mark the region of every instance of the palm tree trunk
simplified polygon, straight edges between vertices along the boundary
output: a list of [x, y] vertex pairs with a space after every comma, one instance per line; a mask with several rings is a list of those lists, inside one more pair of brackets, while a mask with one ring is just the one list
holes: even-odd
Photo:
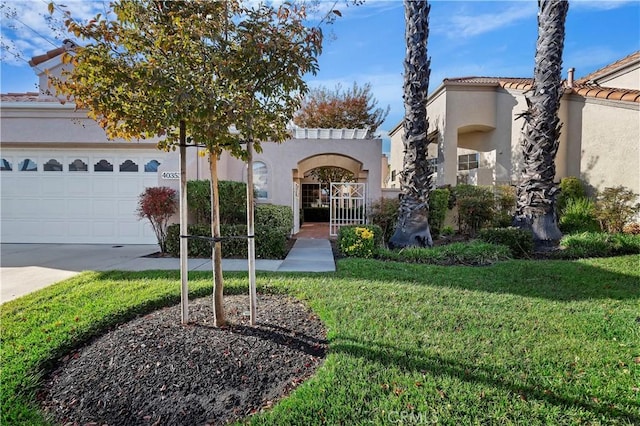
[[563, 91], [561, 77], [562, 57], [565, 34], [565, 21], [568, 9], [568, 2], [564, 0], [539, 0], [538, 30], [533, 87], [533, 94], [526, 97], [528, 109], [523, 115], [525, 119], [521, 141], [523, 157], [523, 170], [522, 179], [517, 188], [517, 208], [514, 222], [515, 226], [532, 231], [535, 240], [539, 246], [556, 245], [562, 236], [558, 226], [555, 205], [558, 188], [554, 182], [555, 174], [555, 157], [558, 149], [561, 124], [559, 123], [558, 112]]
[[[223, 291], [224, 285], [222, 267], [222, 258], [221, 241], [216, 241], [213, 246], [212, 255], [213, 281], [213, 300], [214, 322], [214, 327], [223, 327], [226, 323], [223, 300]], [[209, 155], [211, 182], [211, 229], [213, 238], [220, 238], [220, 218], [218, 178], [217, 171], [218, 154], [214, 153], [210, 153]]]
[[417, 1], [405, 0], [405, 36], [407, 45], [404, 69], [404, 91], [405, 117], [403, 125], [403, 138], [404, 150], [403, 171], [401, 175], [401, 196], [398, 219], [395, 231], [389, 242], [389, 246], [394, 248], [411, 246], [430, 247], [433, 243], [428, 222], [428, 201], [431, 179], [427, 159], [428, 137], [427, 101], [430, 64], [427, 53], [428, 25], [428, 16], [430, 7], [426, 1]]

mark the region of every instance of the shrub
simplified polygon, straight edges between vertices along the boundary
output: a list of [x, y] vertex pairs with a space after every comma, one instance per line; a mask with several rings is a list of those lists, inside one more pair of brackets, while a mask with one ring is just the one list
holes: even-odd
[[367, 258], [372, 257], [376, 254], [381, 243], [382, 229], [375, 225], [356, 225], [354, 226], [344, 226], [339, 229], [337, 243], [339, 251], [346, 256], [353, 257]]
[[529, 257], [533, 251], [534, 245], [532, 233], [529, 231], [513, 227], [508, 227], [504, 228], [493, 228], [480, 230], [478, 236], [480, 240], [490, 243], [502, 245], [509, 248], [513, 257], [518, 258]]
[[255, 207], [255, 223], [256, 227], [267, 227], [281, 230], [288, 235], [291, 231], [293, 227], [293, 212], [290, 206], [267, 204], [257, 204]]
[[560, 182], [560, 192], [556, 199], [556, 208], [558, 212], [563, 212], [567, 206], [570, 200], [581, 199], [586, 198], [587, 196], [584, 184], [578, 177], [563, 177]]
[[148, 187], [139, 197], [137, 212], [139, 218], [145, 218], [149, 220], [156, 236], [161, 252], [165, 253], [167, 249], [167, 233], [168, 221], [176, 212], [178, 208], [178, 203], [175, 190], [167, 187]]
[[444, 189], [435, 189], [430, 192], [429, 197], [429, 214], [428, 219], [431, 232], [431, 235], [436, 237], [440, 235], [445, 219], [448, 208], [450, 193], [448, 189], [442, 188]]
[[478, 266], [489, 265], [499, 261], [510, 259], [510, 252], [508, 247], [475, 240], [468, 243], [456, 243], [430, 248], [405, 248], [398, 251], [382, 249], [379, 253], [378, 258], [382, 260], [417, 263], [440, 265], [473, 265]]
[[[220, 224], [237, 224], [246, 222], [246, 183], [240, 182], [222, 180], [218, 182], [220, 206]], [[193, 215], [196, 223], [209, 223], [211, 215], [211, 189], [209, 180], [192, 180], [187, 182], [187, 196], [188, 208]]]
[[634, 222], [628, 224], [624, 226], [623, 231], [624, 234], [639, 235], [640, 233], [640, 223], [636, 222]]
[[512, 223], [516, 205], [516, 188], [508, 185], [498, 185], [495, 189], [495, 195], [496, 209], [495, 214], [492, 220], [493, 226], [497, 228], [503, 228], [510, 227]]
[[595, 207], [593, 202], [587, 198], [570, 198], [567, 203], [565, 208], [563, 211], [559, 221], [559, 227], [562, 232], [566, 234], [585, 232], [597, 232], [601, 230], [595, 216]]
[[604, 257], [631, 254], [640, 254], [640, 235], [611, 234], [600, 232], [585, 232], [585, 233], [569, 235], [562, 238], [560, 244], [564, 249], [557, 252], [557, 257], [567, 259], [571, 259], [591, 257]]
[[449, 226], [444, 226], [441, 232], [441, 235], [446, 236], [451, 236], [455, 234], [455, 231], [453, 227]]
[[[255, 232], [256, 258], [269, 259], [281, 259], [285, 257], [287, 248], [287, 233], [283, 232], [282, 228], [273, 228], [256, 225]], [[246, 258], [248, 254], [246, 238], [235, 238], [222, 241], [222, 253], [225, 258]], [[210, 240], [200, 239], [189, 239], [188, 246], [188, 256], [195, 258], [211, 257], [212, 248]], [[179, 224], [169, 226], [167, 241], [167, 252], [175, 257], [179, 257], [179, 247], [180, 241]], [[220, 229], [223, 237], [234, 236], [247, 236], [247, 225], [237, 225], [223, 224]], [[188, 235], [211, 236], [210, 225], [188, 225]]]
[[368, 217], [370, 222], [375, 225], [380, 227], [382, 235], [381, 238], [385, 243], [392, 237], [396, 227], [399, 208], [399, 199], [397, 198], [390, 199], [380, 198], [379, 200], [371, 204]]
[[476, 232], [486, 224], [490, 222], [494, 215], [495, 200], [492, 191], [486, 188], [470, 185], [462, 184], [455, 187], [456, 195], [456, 204], [458, 208], [458, 216], [459, 228], [462, 233], [474, 236]]
[[625, 224], [633, 219], [633, 218], [640, 210], [640, 203], [632, 204], [638, 196], [633, 191], [623, 186], [605, 188], [598, 196], [596, 203], [596, 217], [600, 222], [602, 228], [610, 233], [618, 233], [622, 232]]

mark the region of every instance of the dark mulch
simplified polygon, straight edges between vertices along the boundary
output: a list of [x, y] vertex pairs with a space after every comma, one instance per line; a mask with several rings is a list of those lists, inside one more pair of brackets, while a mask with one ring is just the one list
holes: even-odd
[[315, 372], [324, 358], [327, 345], [325, 328], [318, 318], [300, 302], [286, 296], [258, 295], [258, 324], [253, 327], [248, 324], [248, 296], [225, 296], [225, 308], [230, 326], [214, 329], [210, 297], [190, 302], [190, 325], [180, 325], [180, 306], [160, 310], [122, 325], [61, 360], [59, 367], [48, 378], [41, 396], [43, 409], [58, 423], [76, 425], [94, 424], [103, 425], [191, 425], [221, 424], [240, 419], [270, 406]]

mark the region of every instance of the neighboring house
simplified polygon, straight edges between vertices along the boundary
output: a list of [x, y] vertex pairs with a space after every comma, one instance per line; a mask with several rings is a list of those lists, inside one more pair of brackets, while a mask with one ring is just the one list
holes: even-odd
[[[178, 186], [177, 175], [179, 160], [177, 152], [164, 152], [156, 148], [156, 141], [109, 141], [101, 128], [82, 111], [75, 111], [73, 103], [64, 103], [48, 94], [46, 72], [59, 76], [64, 66], [60, 55], [73, 45], [66, 45], [31, 59], [31, 65], [40, 77], [40, 93], [2, 94], [0, 101], [0, 146], [1, 218], [0, 241], [8, 243], [79, 243], [148, 244], [156, 242], [155, 235], [146, 220], [138, 220], [136, 213], [138, 197], [148, 186]], [[258, 202], [292, 206], [296, 218], [294, 232], [298, 230], [300, 208], [328, 208], [330, 196], [327, 187], [309, 176], [309, 171], [316, 167], [335, 166], [349, 170], [361, 184], [362, 202], [380, 197], [382, 183], [386, 178], [387, 167], [380, 139], [365, 139], [366, 130], [310, 129], [294, 129], [293, 139], [280, 144], [266, 142], [262, 144], [263, 151], [254, 155], [254, 170]], [[246, 164], [224, 153], [219, 163], [219, 179], [246, 181]], [[198, 156], [197, 148], [188, 148], [188, 179], [209, 179], [208, 159]]]
[[[520, 177], [521, 158], [519, 141], [524, 120], [516, 118], [527, 108], [524, 93], [532, 88], [532, 79], [488, 77], [447, 78], [429, 97], [427, 109], [429, 120], [429, 137], [433, 142], [429, 147], [429, 156], [437, 172], [435, 185], [467, 183], [481, 185], [516, 184]], [[570, 68], [559, 112], [562, 127], [559, 149], [556, 159], [556, 179], [571, 176], [581, 177], [592, 189], [623, 185], [640, 194], [640, 52], [636, 52], [583, 78], [573, 81], [574, 70]], [[403, 158], [402, 127], [401, 123], [391, 131], [391, 179], [389, 185], [398, 188]]]

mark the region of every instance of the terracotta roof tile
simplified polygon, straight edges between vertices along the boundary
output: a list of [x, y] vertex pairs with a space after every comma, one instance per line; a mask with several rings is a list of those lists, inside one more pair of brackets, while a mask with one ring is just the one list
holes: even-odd
[[605, 99], [640, 103], [640, 90], [602, 87], [590, 84], [583, 84], [575, 84], [571, 90], [575, 94], [586, 97]]
[[[633, 102], [640, 102], [640, 91], [627, 89], [605, 87], [601, 87], [596, 85], [576, 82], [572, 89], [566, 88], [573, 93], [585, 97]], [[445, 84], [450, 83], [476, 85], [493, 85], [508, 89], [513, 89], [526, 91], [531, 89], [533, 84], [533, 79], [529, 78], [482, 77], [460, 77], [458, 78], [451, 78], [443, 80]]]
[[65, 52], [74, 48], [76, 45], [73, 41], [69, 40], [64, 40], [63, 45], [55, 49], [49, 51], [42, 55], [35, 56], [29, 61], [29, 65], [33, 67], [47, 61], [48, 60], [60, 55]]
[[617, 61], [599, 69], [577, 80], [576, 83], [579, 84], [587, 83], [589, 81], [595, 80], [603, 76], [605, 76], [624, 66], [634, 62], [640, 60], [640, 51], [637, 51]]

